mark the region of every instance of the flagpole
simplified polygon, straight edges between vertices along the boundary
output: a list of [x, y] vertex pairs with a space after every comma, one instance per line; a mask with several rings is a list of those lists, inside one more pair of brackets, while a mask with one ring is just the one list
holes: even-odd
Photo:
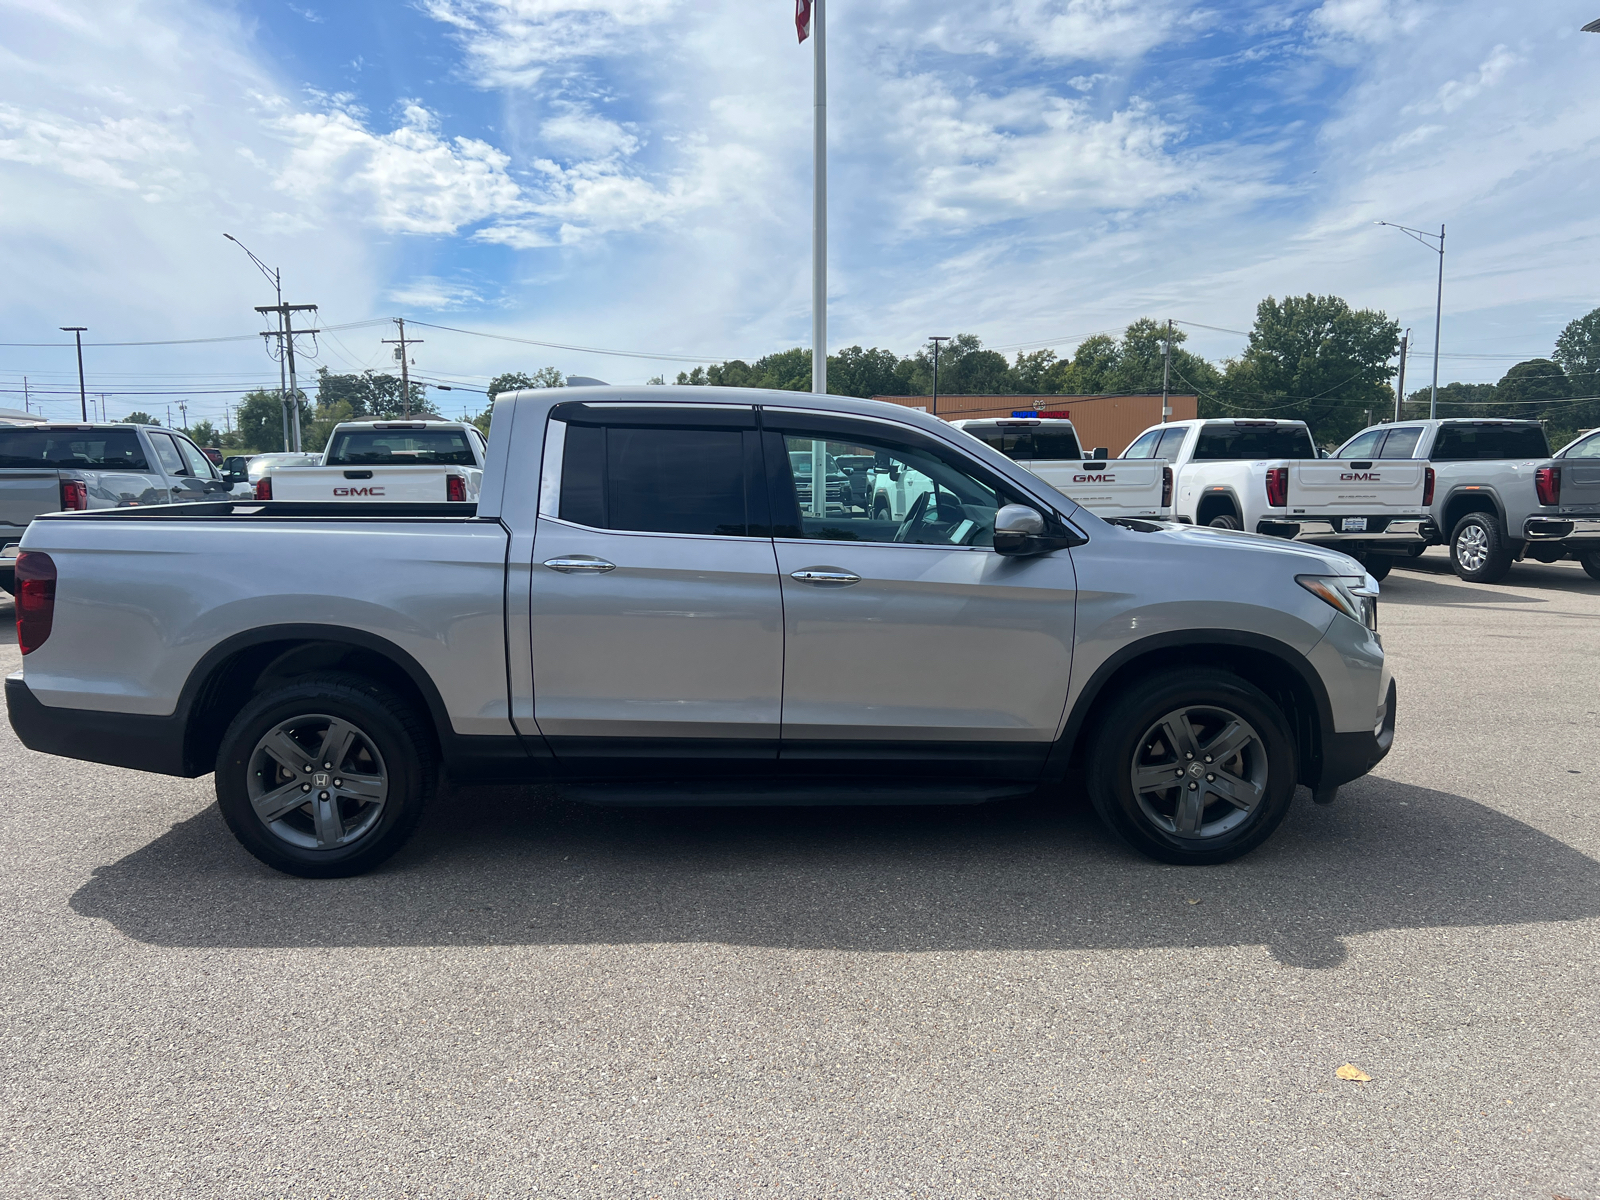
[[812, 392], [820, 394], [827, 393], [826, 318], [827, 292], [826, 269], [827, 247], [826, 66], [825, 51], [825, 0], [811, 0], [811, 34], [814, 44], [814, 153], [812, 327], [813, 368], [812, 375]]

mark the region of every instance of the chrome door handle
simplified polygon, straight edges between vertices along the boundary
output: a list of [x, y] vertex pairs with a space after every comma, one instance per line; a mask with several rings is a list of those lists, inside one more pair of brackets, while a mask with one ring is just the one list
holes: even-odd
[[593, 556], [555, 557], [542, 563], [548, 568], [563, 573], [599, 573], [615, 570], [615, 564]]
[[861, 577], [855, 574], [835, 569], [819, 568], [809, 568], [791, 572], [791, 578], [803, 582], [815, 584], [825, 584], [848, 585], [860, 582]]

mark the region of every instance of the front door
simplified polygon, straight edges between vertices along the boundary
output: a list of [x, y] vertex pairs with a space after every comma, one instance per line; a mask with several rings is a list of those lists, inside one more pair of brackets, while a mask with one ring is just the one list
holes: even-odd
[[[1027, 559], [1001, 556], [991, 548], [996, 509], [1019, 499], [982, 467], [933, 439], [887, 425], [844, 419], [790, 419], [770, 410], [763, 417], [786, 633], [782, 757], [792, 770], [850, 759], [858, 771], [891, 776], [911, 767], [990, 777], [1030, 778], [1037, 773], [1062, 721], [1071, 662], [1076, 592], [1072, 562], [1066, 550]], [[832, 487], [837, 459], [874, 458], [876, 505], [852, 504]]]
[[751, 765], [776, 760], [782, 685], [782, 603], [760, 474], [760, 449], [752, 406], [664, 407], [571, 403], [555, 408], [547, 443], [540, 517], [536, 528], [530, 609], [535, 720], [557, 757], [592, 775], [658, 770], [663, 762]]

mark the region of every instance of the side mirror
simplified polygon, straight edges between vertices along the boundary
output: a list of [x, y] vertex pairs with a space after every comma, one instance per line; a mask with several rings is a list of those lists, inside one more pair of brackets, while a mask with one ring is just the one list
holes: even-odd
[[1045, 520], [1038, 511], [1027, 506], [1011, 504], [1001, 507], [996, 513], [993, 542], [996, 552], [1007, 555], [1024, 555], [1038, 552], [1032, 548], [1036, 541], [1042, 537], [1045, 531]]
[[246, 471], [232, 470], [223, 473], [223, 480], [231, 487], [240, 484], [248, 482], [248, 475]]
[[1111, 458], [1109, 448], [1105, 447], [1095, 447], [1091, 457], [1097, 460], [1107, 460]]
[[889, 469], [889, 477], [891, 481], [898, 482], [901, 477], [901, 469], [897, 463], [891, 462]]

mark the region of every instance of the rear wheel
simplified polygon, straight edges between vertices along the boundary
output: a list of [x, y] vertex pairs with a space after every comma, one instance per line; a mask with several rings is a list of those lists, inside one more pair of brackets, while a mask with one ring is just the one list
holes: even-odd
[[1224, 513], [1213, 517], [1208, 523], [1209, 527], [1232, 530], [1240, 530], [1242, 525], [1238, 517], [1230, 513]]
[[1600, 551], [1583, 554], [1578, 558], [1585, 572], [1593, 579], [1600, 580]]
[[437, 771], [431, 736], [414, 710], [391, 692], [353, 675], [311, 677], [268, 692], [252, 700], [231, 724], [220, 747], [214, 780], [222, 815], [242, 845], [265, 864], [290, 874], [321, 879], [359, 874], [386, 860], [409, 839], [435, 786]]
[[1223, 671], [1199, 668], [1176, 671], [1133, 685], [1114, 699], [1094, 731], [1087, 777], [1091, 799], [1102, 820], [1134, 848], [1161, 861], [1185, 865], [1203, 865], [1229, 861], [1254, 849], [1278, 827], [1288, 810], [1296, 778], [1296, 750], [1283, 713], [1262, 691], [1239, 677]]
[[1495, 583], [1509, 572], [1513, 557], [1497, 517], [1491, 513], [1475, 512], [1463, 516], [1453, 530], [1450, 545], [1452, 564], [1458, 577], [1469, 582]]

